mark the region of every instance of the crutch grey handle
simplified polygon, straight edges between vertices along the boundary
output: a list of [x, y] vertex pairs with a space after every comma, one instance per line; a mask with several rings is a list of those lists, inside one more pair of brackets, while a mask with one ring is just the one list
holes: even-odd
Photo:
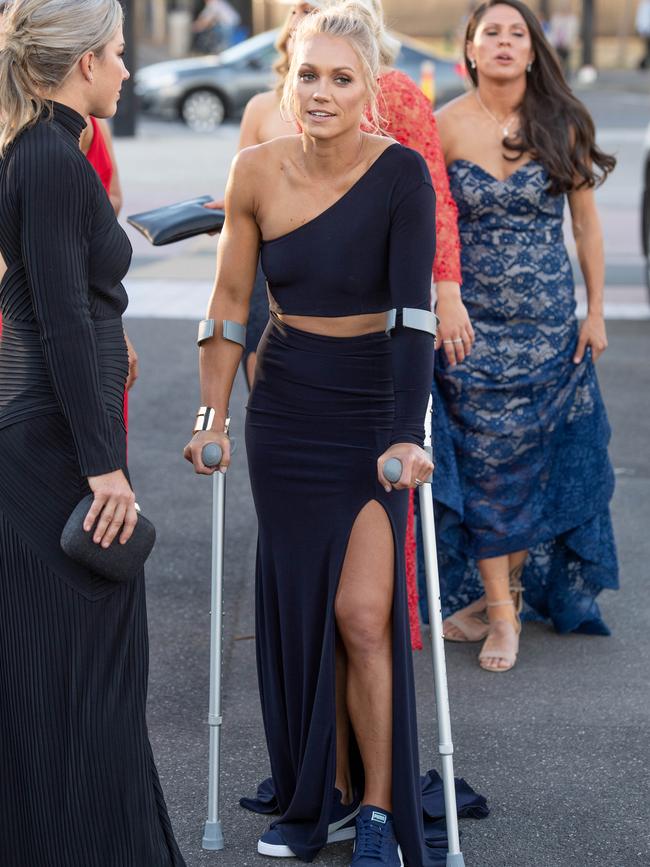
[[203, 447], [202, 454], [202, 458], [203, 464], [207, 467], [212, 467], [217, 466], [220, 464], [222, 457], [222, 448], [216, 443], [209, 443]]
[[401, 477], [403, 468], [402, 463], [398, 458], [390, 458], [383, 464], [383, 474], [388, 481], [394, 484], [398, 482]]

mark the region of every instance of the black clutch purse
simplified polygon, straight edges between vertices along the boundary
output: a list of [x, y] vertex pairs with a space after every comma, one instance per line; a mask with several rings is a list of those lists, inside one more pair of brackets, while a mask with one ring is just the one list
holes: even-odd
[[208, 209], [202, 206], [213, 199], [209, 196], [201, 196], [196, 198], [162, 207], [149, 211], [127, 217], [127, 222], [139, 231], [156, 247], [172, 243], [204, 233], [217, 232], [222, 229], [225, 219], [225, 211]]
[[155, 543], [156, 533], [153, 524], [140, 513], [133, 534], [127, 543], [123, 545], [119, 544], [119, 534], [108, 548], [103, 548], [92, 541], [93, 531], [85, 532], [82, 524], [95, 498], [91, 494], [83, 498], [74, 509], [65, 525], [60, 540], [61, 548], [70, 558], [106, 579], [118, 582], [128, 582], [140, 573]]

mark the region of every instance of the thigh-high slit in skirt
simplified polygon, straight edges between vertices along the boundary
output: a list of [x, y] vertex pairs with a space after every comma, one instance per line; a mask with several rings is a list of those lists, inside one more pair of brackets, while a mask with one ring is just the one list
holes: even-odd
[[[264, 724], [280, 818], [274, 824], [287, 844], [302, 861], [312, 861], [326, 840], [336, 769], [335, 671], [336, 628], [334, 603], [353, 522], [366, 504], [375, 499], [385, 510], [392, 528], [395, 556], [395, 573], [392, 618], [393, 683], [393, 810], [397, 835], [408, 867], [439, 863], [440, 850], [430, 850], [424, 839], [421, 786], [417, 744], [416, 709], [403, 555], [408, 501], [407, 491], [386, 492], [377, 480], [377, 459], [389, 445], [394, 409], [389, 336], [379, 332], [345, 339], [321, 336], [290, 327], [272, 315], [260, 344], [255, 383], [247, 409], [246, 440], [252, 488], [259, 524], [256, 583], [256, 622], [258, 673]], [[354, 743], [350, 755], [354, 789], [363, 792], [362, 767]]]

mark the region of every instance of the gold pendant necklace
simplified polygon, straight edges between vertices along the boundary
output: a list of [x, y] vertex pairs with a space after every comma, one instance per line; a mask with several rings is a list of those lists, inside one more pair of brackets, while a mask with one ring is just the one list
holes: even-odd
[[501, 130], [504, 138], [508, 138], [510, 126], [517, 116], [517, 111], [513, 112], [505, 118], [505, 120], [501, 121], [488, 109], [481, 98], [478, 90], [473, 91], [480, 106], [485, 112], [497, 125]]

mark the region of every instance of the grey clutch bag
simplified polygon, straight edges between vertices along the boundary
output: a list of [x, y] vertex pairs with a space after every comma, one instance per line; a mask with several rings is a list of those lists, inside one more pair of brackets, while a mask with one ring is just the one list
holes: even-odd
[[83, 522], [92, 504], [94, 497], [90, 494], [80, 501], [71, 514], [63, 530], [60, 541], [61, 547], [70, 558], [84, 566], [94, 573], [115, 582], [127, 582], [134, 579], [141, 571], [155, 543], [156, 533], [153, 524], [139, 512], [134, 532], [128, 542], [123, 545], [119, 544], [119, 535], [108, 548], [103, 548], [92, 540], [93, 531], [85, 532], [83, 528]]
[[214, 199], [206, 195], [126, 217], [127, 222], [139, 231], [155, 246], [166, 245], [204, 233], [217, 232], [222, 229], [225, 219], [225, 211], [208, 209], [202, 206]]

